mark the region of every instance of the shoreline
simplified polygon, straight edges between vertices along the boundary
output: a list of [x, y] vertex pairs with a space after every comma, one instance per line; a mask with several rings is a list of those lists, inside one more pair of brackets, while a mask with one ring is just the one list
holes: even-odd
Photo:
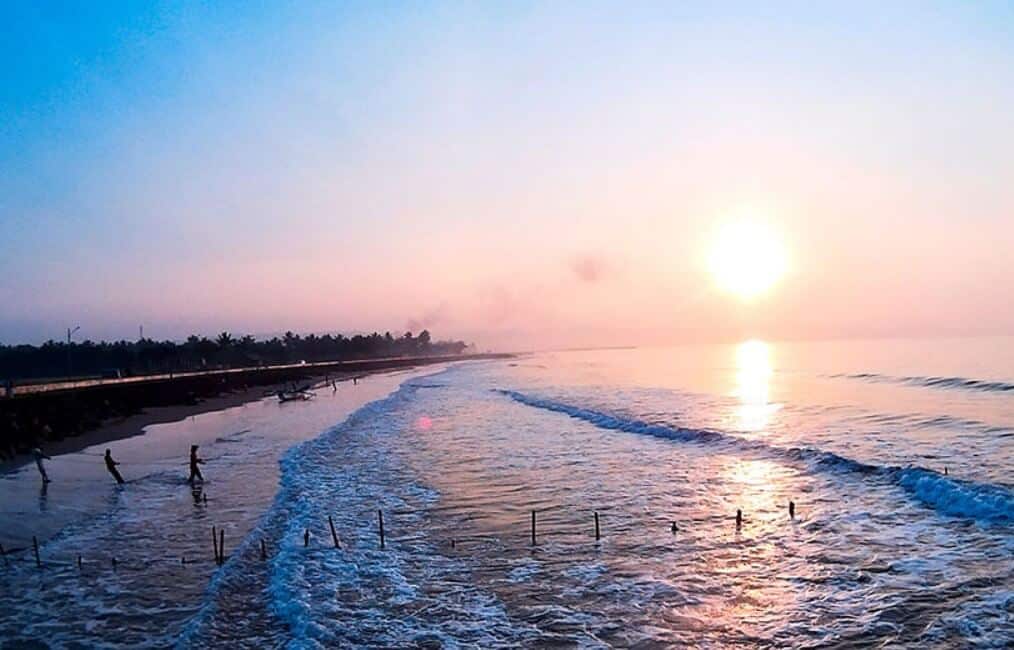
[[[0, 400], [0, 475], [31, 461], [31, 449], [41, 442], [46, 453], [68, 453], [99, 442], [136, 434], [138, 428], [242, 403], [274, 392], [291, 384], [315, 383], [332, 378], [341, 381], [391, 370], [409, 369], [433, 364], [509, 357], [502, 354], [477, 354], [473, 355], [386, 358], [356, 361], [327, 362], [258, 368], [248, 368], [175, 376], [158, 376], [124, 380], [89, 382], [85, 385], [54, 385]], [[109, 434], [110, 428], [124, 427], [119, 434]]]
[[[148, 407], [137, 413], [124, 416], [108, 418], [96, 427], [88, 429], [79, 434], [44, 443], [43, 451], [52, 458], [80, 452], [91, 446], [144, 435], [146, 429], [153, 425], [180, 422], [193, 416], [220, 411], [263, 399], [288, 386], [290, 382], [282, 382], [271, 385], [262, 385], [233, 390], [199, 400], [195, 403], [189, 403]], [[18, 453], [15, 458], [0, 460], [0, 476], [9, 475], [32, 463], [31, 453]], [[339, 382], [345, 382], [355, 377], [365, 377], [382, 371], [359, 372], [331, 378]], [[312, 377], [315, 384], [326, 376]]]
[[[389, 394], [408, 378], [439, 369], [424, 365], [330, 376], [338, 382], [337, 391], [316, 377], [311, 383], [312, 400], [281, 404], [271, 392], [287, 385], [261, 386], [226, 393], [196, 403], [153, 408], [128, 417], [111, 419], [95, 429], [43, 449], [52, 458], [44, 463], [52, 482], [42, 482], [29, 454], [3, 464], [0, 477], [6, 489], [0, 508], [0, 542], [11, 557], [30, 562], [33, 536], [39, 541], [45, 563], [73, 563], [77, 552], [93, 565], [97, 556], [109, 560], [106, 549], [120, 545], [122, 530], [98, 545], [91, 544], [67, 555], [61, 546], [49, 547], [50, 542], [71, 525], [101, 537], [108, 532], [87, 522], [90, 517], [132, 509], [135, 499], [158, 502], [159, 512], [138, 509], [126, 523], [131, 535], [145, 537], [144, 547], [152, 546], [146, 528], [156, 522], [158, 528], [170, 529], [186, 519], [188, 527], [176, 530], [174, 541], [185, 546], [179, 552], [189, 558], [203, 556], [204, 534], [192, 539], [193, 526], [219, 525], [232, 540], [245, 537], [275, 497], [280, 483], [280, 458], [290, 447], [317, 436], [339, 423], [366, 404]], [[191, 444], [200, 445], [205, 478], [192, 485], [187, 482], [186, 455]], [[106, 446], [121, 465], [126, 485], [115, 485], [100, 459]], [[117, 553], [132, 553], [120, 546]]]

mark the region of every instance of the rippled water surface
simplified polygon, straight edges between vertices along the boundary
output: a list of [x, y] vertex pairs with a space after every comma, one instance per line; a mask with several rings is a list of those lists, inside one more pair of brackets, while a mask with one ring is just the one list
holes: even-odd
[[[170, 545], [202, 557], [191, 566], [174, 562], [114, 571], [105, 566], [34, 568], [29, 561], [8, 569], [1, 603], [8, 612], [0, 633], [40, 638], [52, 628], [66, 640], [193, 647], [515, 646], [762, 647], [894, 646], [925, 647], [1008, 647], [1014, 635], [1014, 399], [1011, 341], [999, 339], [967, 342], [902, 342], [722, 346], [538, 354], [510, 361], [468, 364], [373, 385], [375, 400], [346, 419], [320, 395], [312, 404], [270, 405], [220, 414], [213, 427], [240, 432], [217, 469], [235, 473], [221, 505], [205, 505], [175, 478], [158, 476], [109, 497], [92, 520], [69, 525], [43, 548], [52, 556], [72, 556], [84, 549]], [[226, 528], [228, 558], [220, 569], [208, 560], [212, 522]], [[235, 426], [255, 412], [253, 426]]]

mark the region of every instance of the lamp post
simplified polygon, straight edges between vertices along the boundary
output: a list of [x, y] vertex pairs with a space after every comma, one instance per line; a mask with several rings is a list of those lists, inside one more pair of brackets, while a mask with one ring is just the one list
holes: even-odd
[[80, 326], [75, 326], [75, 327], [67, 329], [67, 375], [69, 378], [72, 374], [71, 351], [71, 340], [73, 334], [80, 330]]

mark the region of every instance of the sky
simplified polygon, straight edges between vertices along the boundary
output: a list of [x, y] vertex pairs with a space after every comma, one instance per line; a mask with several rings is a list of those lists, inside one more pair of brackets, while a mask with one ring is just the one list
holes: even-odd
[[[154, 337], [180, 339], [189, 334], [420, 330], [500, 349], [772, 339], [969, 336], [1014, 332], [1014, 8], [1007, 2], [680, 3], [598, 2], [419, 3], [111, 2], [3, 3], [0, 23], [0, 343], [41, 342], [79, 325], [78, 339]], [[784, 273], [771, 288], [748, 300], [722, 290], [707, 262], [723, 225], [739, 219], [762, 225], [784, 248]]]

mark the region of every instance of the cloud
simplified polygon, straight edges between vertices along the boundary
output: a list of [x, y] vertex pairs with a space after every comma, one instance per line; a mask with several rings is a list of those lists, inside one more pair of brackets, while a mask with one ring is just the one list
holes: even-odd
[[570, 263], [570, 268], [580, 281], [589, 284], [596, 284], [602, 280], [609, 270], [609, 265], [605, 259], [595, 255], [589, 254], [585, 254], [572, 259]]

